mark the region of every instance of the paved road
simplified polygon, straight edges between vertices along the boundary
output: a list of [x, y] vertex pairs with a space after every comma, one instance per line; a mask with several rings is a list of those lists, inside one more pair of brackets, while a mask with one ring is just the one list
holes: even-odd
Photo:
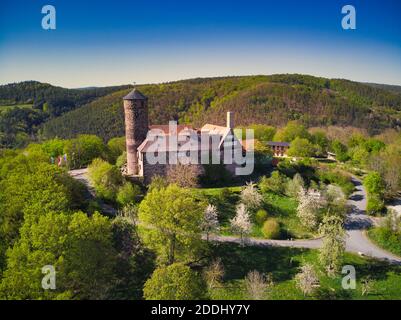
[[[352, 178], [356, 189], [347, 202], [351, 209], [347, 217], [345, 225], [346, 233], [346, 251], [373, 257], [379, 259], [384, 259], [394, 263], [401, 263], [401, 258], [394, 255], [378, 247], [369, 240], [365, 234], [365, 229], [369, 228], [373, 223], [372, 219], [366, 215], [367, 195], [362, 183], [357, 178]], [[322, 239], [302, 240], [271, 240], [252, 238], [247, 238], [247, 245], [303, 248], [318, 249], [322, 243]], [[87, 176], [87, 169], [79, 169], [69, 171], [71, 176], [85, 184], [93, 197], [94, 191], [89, 182]], [[233, 236], [224, 236], [210, 235], [209, 239], [213, 241], [223, 242], [240, 243], [240, 238]], [[117, 210], [106, 204], [102, 203], [101, 206], [106, 213], [115, 214]]]
[[350, 252], [362, 253], [365, 255], [380, 259], [386, 259], [395, 263], [401, 263], [401, 258], [394, 255], [378, 247], [370, 241], [366, 235], [365, 230], [373, 224], [373, 220], [368, 216], [366, 214], [367, 196], [366, 191], [361, 182], [354, 178], [353, 181], [357, 190], [352, 195], [348, 201], [348, 203], [352, 209], [346, 220], [345, 226], [347, 234], [346, 245], [346, 250]]

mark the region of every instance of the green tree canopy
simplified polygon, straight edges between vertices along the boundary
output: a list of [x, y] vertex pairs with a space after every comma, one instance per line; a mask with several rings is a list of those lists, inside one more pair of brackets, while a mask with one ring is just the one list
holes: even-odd
[[175, 263], [166, 267], [161, 267], [155, 270], [150, 279], [145, 283], [144, 290], [144, 298], [147, 300], [192, 300], [203, 299], [205, 298], [206, 286], [201, 277], [187, 266], [180, 263]]
[[175, 185], [170, 185], [166, 188], [155, 188], [150, 191], [140, 205], [139, 210], [139, 220], [144, 224], [147, 229], [144, 238], [147, 245], [158, 252], [159, 262], [171, 264], [177, 261], [185, 262], [195, 258], [198, 251], [202, 248], [201, 233], [201, 226], [204, 210], [206, 205], [198, 201], [190, 190], [181, 188]]

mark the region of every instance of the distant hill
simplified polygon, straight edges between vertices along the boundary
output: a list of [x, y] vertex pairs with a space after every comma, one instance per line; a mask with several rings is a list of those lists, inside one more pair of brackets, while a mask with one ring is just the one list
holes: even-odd
[[28, 141], [35, 137], [38, 127], [44, 122], [89, 103], [94, 100], [116, 91], [131, 87], [127, 85], [111, 87], [78, 89], [68, 89], [34, 81], [27, 81], [0, 86], [0, 147], [14, 147], [23, 146]]
[[88, 103], [95, 99], [106, 95], [116, 91], [131, 87], [127, 85], [110, 87], [97, 87], [73, 89], [69, 89], [50, 85], [50, 84], [33, 81], [24, 81], [26, 82], [14, 83], [0, 86], [0, 106], [5, 105], [32, 104], [35, 109], [42, 109], [46, 103], [47, 112], [53, 116], [58, 116], [66, 112]]
[[[288, 120], [298, 119], [308, 126], [323, 126], [328, 125], [351, 126], [365, 128], [374, 134], [386, 128], [396, 128], [401, 126], [401, 94], [386, 86], [359, 83], [341, 79], [330, 79], [294, 74], [284, 75], [231, 77], [192, 79], [168, 83], [137, 86], [149, 99], [149, 117], [152, 124], [167, 123], [171, 118], [198, 126], [208, 122], [224, 124], [226, 110], [235, 111], [235, 125], [248, 125], [254, 123], [268, 124], [278, 126], [284, 125]], [[45, 123], [42, 129], [43, 136], [50, 138], [55, 136], [69, 138], [81, 133], [90, 133], [98, 135], [106, 140], [124, 134], [124, 122], [122, 97], [131, 90], [125, 89], [107, 95]]]
[[366, 83], [366, 84], [376, 88], [382, 89], [396, 93], [401, 94], [401, 86], [395, 85], [380, 84], [374, 83]]

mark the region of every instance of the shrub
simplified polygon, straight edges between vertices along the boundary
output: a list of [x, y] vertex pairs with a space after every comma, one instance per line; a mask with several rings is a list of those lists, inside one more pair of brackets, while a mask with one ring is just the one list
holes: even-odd
[[137, 198], [141, 193], [140, 187], [138, 185], [134, 185], [128, 182], [127, 182], [118, 188], [116, 199], [117, 203], [122, 207], [126, 206], [127, 204], [131, 204], [135, 202]]
[[263, 224], [266, 220], [268, 216], [268, 212], [267, 214], [266, 210], [261, 209], [259, 210], [258, 210], [255, 216], [255, 220], [258, 225], [263, 225]]
[[266, 239], [275, 239], [279, 238], [280, 234], [280, 226], [278, 221], [274, 218], [269, 218], [271, 219], [266, 220], [263, 225], [262, 232]]
[[263, 194], [270, 191], [278, 194], [282, 194], [285, 192], [285, 188], [287, 180], [285, 176], [283, 176], [280, 172], [276, 171], [274, 171], [271, 176], [270, 178], [265, 177], [262, 177], [259, 183], [259, 187]]
[[370, 194], [368, 195], [367, 208], [367, 213], [373, 215], [383, 213], [385, 209], [385, 205], [383, 200], [378, 195], [374, 194]]
[[369, 173], [368, 173], [363, 182], [363, 183], [367, 190], [369, 194], [383, 195], [384, 191], [385, 185], [383, 180], [379, 173], [375, 172], [371, 172]]
[[187, 266], [180, 263], [175, 263], [165, 267], [157, 268], [146, 282], [144, 288], [144, 298], [147, 300], [184, 300], [182, 299], [193, 300], [205, 298], [206, 285], [201, 277]]

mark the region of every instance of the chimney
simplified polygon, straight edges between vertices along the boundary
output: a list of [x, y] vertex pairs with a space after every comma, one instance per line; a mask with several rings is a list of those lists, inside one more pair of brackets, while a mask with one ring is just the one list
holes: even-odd
[[227, 114], [227, 125], [226, 123], [227, 128], [234, 129], [234, 117], [233, 112], [228, 111]]

